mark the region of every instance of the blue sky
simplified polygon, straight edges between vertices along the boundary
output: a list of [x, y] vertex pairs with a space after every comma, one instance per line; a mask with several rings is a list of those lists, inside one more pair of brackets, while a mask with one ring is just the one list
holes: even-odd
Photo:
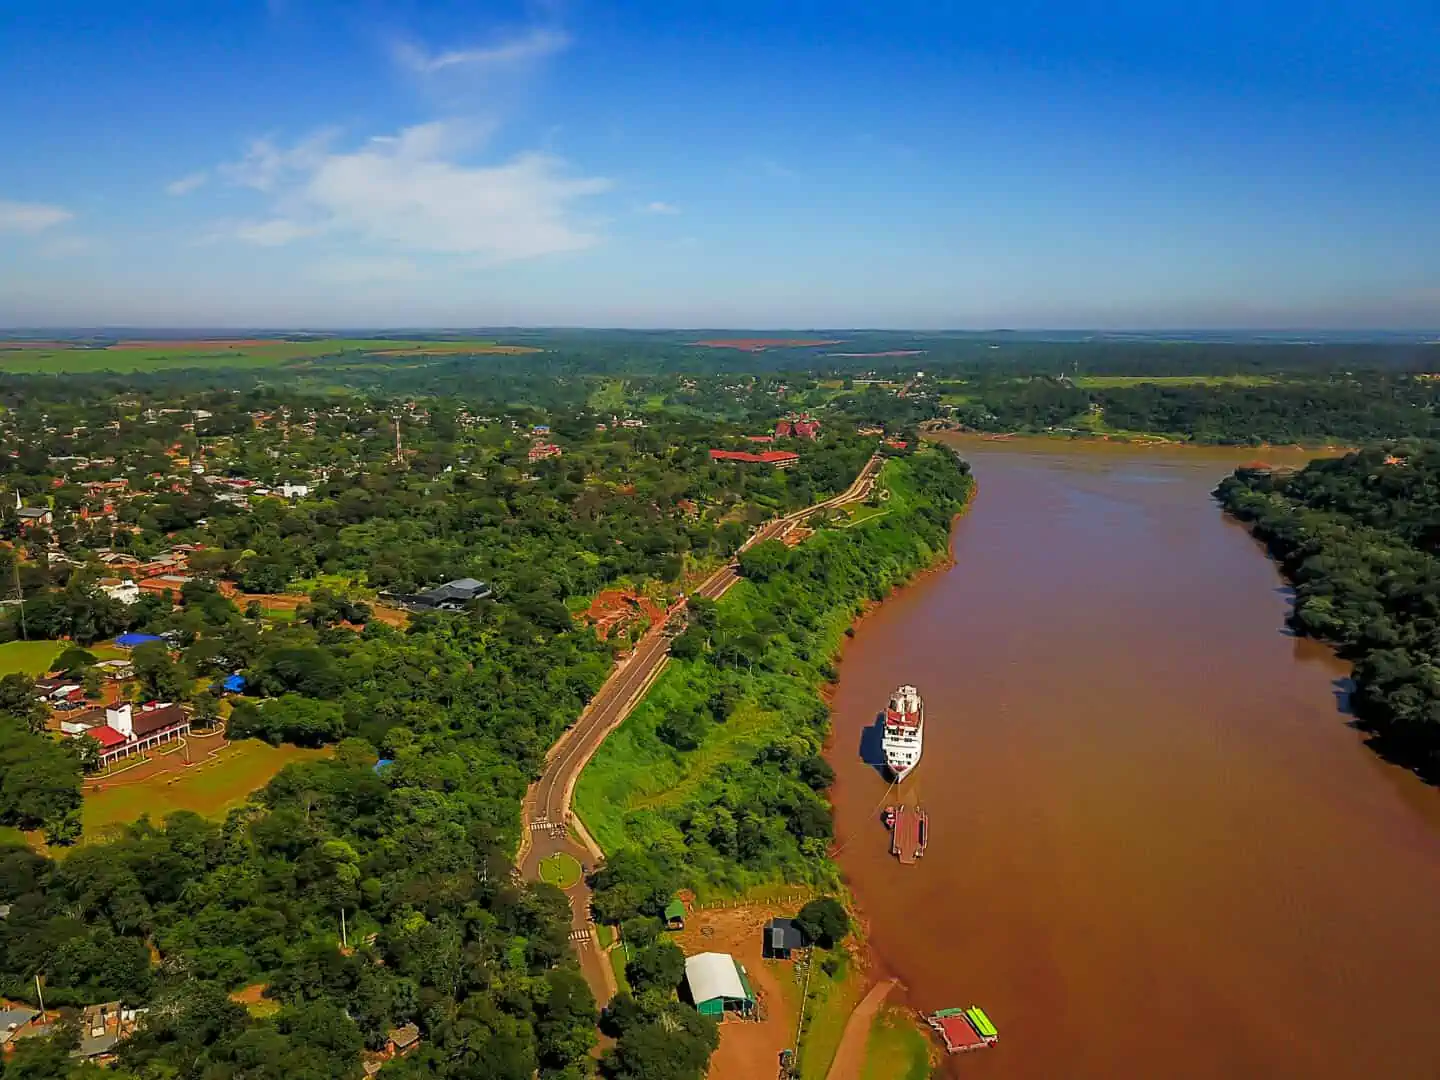
[[335, 326], [578, 325], [800, 327], [1440, 327], [1440, 9], [1432, 0], [945, 2], [628, 2], [478, 3], [287, 0], [217, 3], [8, 0], [0, 59], [0, 325]]

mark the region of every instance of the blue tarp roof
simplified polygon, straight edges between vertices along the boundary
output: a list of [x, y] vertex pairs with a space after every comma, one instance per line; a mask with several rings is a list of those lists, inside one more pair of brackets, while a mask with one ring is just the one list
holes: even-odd
[[228, 675], [222, 682], [222, 687], [225, 691], [237, 693], [243, 692], [246, 686], [246, 681], [243, 675], [237, 674]]
[[128, 633], [119, 636], [114, 640], [117, 646], [128, 648], [150, 642], [157, 642], [163, 640], [158, 635], [139, 633]]
[[382, 772], [385, 768], [394, 764], [394, 759], [389, 759], [379, 758], [375, 763], [372, 770], [377, 773]]

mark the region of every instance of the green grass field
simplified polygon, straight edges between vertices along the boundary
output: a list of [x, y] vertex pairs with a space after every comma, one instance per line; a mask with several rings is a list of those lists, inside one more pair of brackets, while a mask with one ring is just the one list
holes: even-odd
[[[287, 764], [296, 761], [313, 760], [327, 755], [327, 751], [303, 749], [291, 746], [273, 747], [260, 741], [246, 740], [231, 745], [217, 757], [182, 772], [170, 771], [139, 782], [127, 783], [123, 772], [115, 776], [113, 784], [102, 781], [100, 790], [86, 792], [81, 810], [85, 838], [96, 839], [118, 824], [131, 822], [148, 812], [156, 821], [175, 811], [189, 810], [211, 818], [220, 818], [233, 807], [242, 804], [250, 794], [264, 785]], [[205, 740], [191, 740], [191, 754], [199, 760]]]
[[1273, 376], [1258, 375], [1165, 376], [1081, 376], [1074, 381], [1079, 387], [1097, 389], [1130, 387], [1147, 384], [1162, 386], [1192, 386], [1196, 385], [1217, 386], [1223, 385], [1242, 386], [1261, 386], [1273, 384], [1276, 380]]
[[0, 644], [0, 676], [19, 672], [34, 676], [42, 675], [49, 671], [54, 661], [67, 646], [66, 642], [50, 640], [16, 641]]
[[480, 352], [510, 353], [539, 351], [527, 347], [507, 346], [486, 340], [435, 341], [337, 338], [300, 341], [200, 341], [173, 343], [149, 342], [140, 347], [73, 348], [35, 347], [0, 347], [0, 373], [59, 373], [130, 372], [192, 367], [263, 368], [351, 353], [390, 358]]
[[873, 1022], [867, 1041], [862, 1080], [926, 1080], [931, 1074], [930, 1057], [931, 1043], [927, 1035], [908, 1014], [892, 1005], [881, 1009]]
[[[809, 984], [809, 992], [799, 1050], [801, 1080], [825, 1080], [840, 1044], [846, 1021], [863, 996], [864, 980], [855, 963], [846, 963], [837, 979], [825, 973], [820, 963], [825, 953], [816, 949]], [[804, 983], [795, 979], [790, 963], [763, 961], [774, 966], [777, 981], [793, 1015], [798, 1015]]]
[[563, 890], [571, 888], [579, 882], [582, 876], [582, 867], [575, 858], [561, 851], [544, 859], [539, 863], [539, 873], [541, 880], [551, 884]]

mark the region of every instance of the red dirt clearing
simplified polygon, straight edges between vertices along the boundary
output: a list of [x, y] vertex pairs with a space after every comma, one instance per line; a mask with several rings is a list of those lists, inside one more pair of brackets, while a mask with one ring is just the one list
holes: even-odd
[[751, 352], [758, 352], [773, 348], [794, 348], [826, 346], [842, 343], [843, 339], [790, 339], [749, 338], [745, 339], [712, 339], [693, 342], [692, 346], [711, 348], [725, 348]]
[[796, 905], [755, 904], [741, 908], [693, 911], [687, 915], [686, 929], [673, 937], [687, 956], [705, 952], [731, 953], [744, 967], [759, 997], [765, 1020], [751, 1021], [727, 1017], [720, 1027], [720, 1046], [712, 1057], [707, 1075], [708, 1080], [735, 1080], [753, 1078], [768, 1080], [777, 1074], [780, 1052], [792, 1045], [796, 1016], [779, 980], [794, 980], [793, 966], [788, 962], [766, 961], [761, 956], [762, 929], [767, 920], [778, 914], [793, 915]]
[[643, 616], [648, 619], [652, 626], [666, 618], [666, 610], [652, 599], [627, 590], [613, 589], [603, 591], [596, 596], [582, 617], [590, 621], [596, 628], [600, 638], [605, 641], [612, 634], [624, 629], [629, 623]]

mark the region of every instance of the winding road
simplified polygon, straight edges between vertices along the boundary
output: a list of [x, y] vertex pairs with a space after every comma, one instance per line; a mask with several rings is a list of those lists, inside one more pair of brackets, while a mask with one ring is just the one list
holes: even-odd
[[[629, 715], [662, 671], [669, 657], [669, 640], [663, 623], [652, 627], [614, 671], [580, 715], [549, 750], [543, 775], [531, 785], [522, 804], [525, 829], [516, 861], [523, 878], [538, 881], [541, 861], [562, 851], [578, 859], [588, 870], [604, 856], [571, 808], [574, 786], [581, 772], [607, 736]], [[590, 920], [590, 889], [583, 878], [566, 892], [572, 911], [571, 940], [597, 1002], [606, 1003], [616, 992], [615, 977], [606, 956], [600, 950]], [[841, 494], [764, 524], [747, 539], [741, 550], [769, 539], [784, 539], [794, 527], [815, 511], [863, 500], [870, 495], [883, 459], [877, 454], [868, 460], [852, 484]], [[738, 560], [716, 570], [692, 591], [696, 595], [719, 600], [739, 579]], [[685, 608], [683, 598], [670, 608], [671, 616]]]

